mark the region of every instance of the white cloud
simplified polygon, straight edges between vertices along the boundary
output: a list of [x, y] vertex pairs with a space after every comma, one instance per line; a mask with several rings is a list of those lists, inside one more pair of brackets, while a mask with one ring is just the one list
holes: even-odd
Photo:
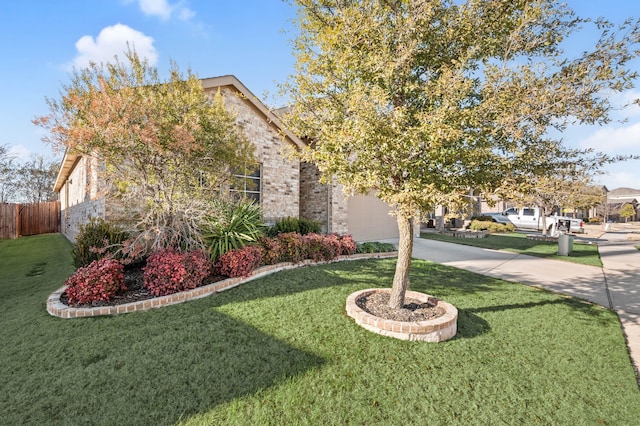
[[631, 119], [640, 117], [640, 106], [635, 102], [640, 99], [640, 91], [636, 90], [630, 90], [612, 95], [610, 99], [611, 103], [617, 110], [612, 114], [615, 118], [622, 119]]
[[139, 6], [141, 10], [144, 14], [153, 16], [157, 16], [164, 20], [168, 20], [171, 16], [173, 7], [165, 0], [139, 0]]
[[598, 130], [582, 141], [581, 146], [585, 148], [592, 148], [598, 151], [610, 153], [629, 154], [640, 154], [640, 121], [627, 126], [619, 127], [607, 127]]
[[91, 35], [86, 35], [80, 38], [75, 45], [78, 52], [76, 57], [71, 65], [78, 69], [87, 67], [90, 62], [101, 63], [109, 62], [113, 61], [115, 54], [122, 58], [128, 49], [127, 44], [136, 51], [141, 58], [145, 58], [149, 61], [150, 65], [155, 65], [157, 61], [158, 57], [157, 51], [153, 45], [154, 39], [140, 32], [122, 24], [115, 25], [106, 27], [100, 31], [99, 35], [94, 39]]
[[177, 18], [183, 21], [189, 21], [195, 16], [195, 12], [183, 5], [183, 1], [173, 4], [170, 3], [166, 0], [138, 0], [139, 9], [146, 15], [151, 16], [156, 16], [165, 21], [169, 20], [173, 16], [177, 16]]
[[191, 19], [197, 14], [191, 10], [187, 8], [181, 8], [178, 16], [180, 20], [185, 21], [191, 20]]
[[[614, 171], [608, 170], [605, 175], [598, 176], [595, 181], [605, 185], [610, 190], [617, 188], [624, 187], [640, 189], [640, 175], [631, 171]], [[621, 164], [610, 166], [609, 169], [615, 168], [619, 169], [629, 167], [628, 164], [626, 167], [623, 163]]]

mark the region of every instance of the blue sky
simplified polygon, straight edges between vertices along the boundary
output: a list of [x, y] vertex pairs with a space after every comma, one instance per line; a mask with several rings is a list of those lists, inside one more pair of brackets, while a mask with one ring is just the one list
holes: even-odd
[[[128, 39], [134, 43], [138, 52], [152, 60], [162, 73], [168, 68], [170, 60], [175, 60], [182, 70], [189, 68], [201, 78], [234, 74], [256, 95], [272, 105], [277, 103], [277, 83], [282, 83], [293, 71], [294, 60], [291, 47], [294, 29], [291, 22], [296, 13], [290, 3], [278, 0], [25, 0], [21, 1], [2, 1], [0, 5], [0, 97], [0, 144], [10, 145], [15, 153], [26, 159], [31, 152], [52, 155], [50, 147], [41, 142], [42, 131], [31, 123], [32, 118], [48, 113], [45, 97], [58, 98], [62, 84], [68, 82], [71, 66], [81, 67], [90, 60], [105, 61], [122, 51]], [[591, 147], [610, 154], [640, 154], [640, 107], [636, 106], [616, 114], [617, 118], [628, 118], [627, 123], [595, 128], [572, 128], [563, 135], [566, 144], [577, 147]], [[640, 0], [567, 0], [568, 4], [582, 17], [604, 17], [620, 23], [627, 17], [640, 17]], [[640, 159], [607, 167], [607, 174], [596, 179], [611, 189], [624, 186], [640, 189]], [[615, 97], [615, 101], [620, 103], [640, 97], [640, 87]], [[640, 70], [640, 61], [636, 60], [633, 65]]]

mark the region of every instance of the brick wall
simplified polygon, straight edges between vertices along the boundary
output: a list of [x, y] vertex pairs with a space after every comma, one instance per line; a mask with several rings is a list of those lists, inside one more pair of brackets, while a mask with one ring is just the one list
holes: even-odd
[[88, 157], [82, 157], [75, 166], [69, 177], [60, 190], [61, 212], [61, 231], [69, 240], [74, 241], [79, 231], [79, 226], [88, 222], [91, 217], [105, 217], [105, 203], [104, 199], [97, 196], [97, 192], [95, 178], [96, 174], [95, 161]]
[[[261, 204], [265, 221], [272, 222], [281, 217], [292, 216], [299, 217], [300, 190], [299, 186], [300, 174], [299, 161], [288, 157], [293, 146], [284, 141], [282, 137], [265, 119], [262, 114], [245, 99], [239, 96], [232, 90], [224, 87], [221, 91], [224, 98], [225, 106], [237, 116], [237, 120], [249, 141], [256, 145], [255, 156], [262, 166], [262, 185]], [[210, 92], [215, 93], [216, 88]]]
[[319, 183], [320, 172], [315, 165], [303, 162], [300, 166], [300, 216], [308, 219], [317, 221], [321, 223], [323, 232], [328, 233], [348, 234], [348, 228], [347, 221], [348, 217], [348, 208], [347, 197], [344, 193], [342, 185], [335, 184], [329, 185], [324, 185]]
[[302, 162], [300, 165], [300, 217], [319, 222], [322, 226], [322, 231], [326, 233], [329, 229], [328, 224], [328, 218], [329, 212], [328, 208], [330, 201], [329, 187], [326, 185], [322, 185], [318, 182], [320, 174], [316, 166], [310, 163]]

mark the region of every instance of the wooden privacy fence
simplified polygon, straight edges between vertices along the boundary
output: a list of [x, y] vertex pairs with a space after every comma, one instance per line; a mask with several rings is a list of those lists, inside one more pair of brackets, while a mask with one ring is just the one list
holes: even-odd
[[0, 239], [13, 239], [18, 237], [48, 233], [55, 233], [60, 232], [60, 201], [51, 202], [24, 204], [0, 203]]

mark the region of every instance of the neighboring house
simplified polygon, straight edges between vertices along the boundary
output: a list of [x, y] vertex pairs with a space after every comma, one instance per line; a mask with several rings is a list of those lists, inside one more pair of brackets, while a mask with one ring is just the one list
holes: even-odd
[[[227, 107], [237, 115], [237, 119], [246, 136], [255, 146], [255, 156], [260, 165], [259, 170], [247, 177], [257, 183], [246, 190], [246, 195], [255, 200], [261, 205], [265, 222], [272, 223], [278, 218], [290, 216], [316, 220], [321, 223], [323, 231], [329, 233], [352, 234], [357, 241], [384, 239], [398, 237], [398, 232], [394, 217], [389, 215], [390, 207], [373, 196], [362, 196], [346, 197], [340, 185], [323, 185], [318, 182], [319, 173], [314, 165], [300, 162], [287, 154], [290, 150], [303, 148], [305, 142], [285, 128], [276, 116], [234, 76], [223, 76], [201, 80], [205, 91], [212, 94], [220, 90]], [[116, 201], [99, 195], [95, 159], [67, 152], [63, 158], [54, 188], [60, 194], [61, 208], [61, 231], [72, 242], [77, 235], [80, 225], [88, 222], [90, 217], [101, 217], [107, 220], [120, 215], [123, 210], [132, 206], [123, 206]]]
[[607, 215], [607, 219], [617, 222], [624, 222], [626, 219], [621, 218], [619, 213], [621, 208], [626, 204], [630, 204], [634, 207], [636, 214], [628, 219], [630, 221], [636, 221], [640, 220], [640, 190], [631, 188], [621, 187], [623, 188], [617, 188], [608, 192], [607, 197], [606, 211]]

